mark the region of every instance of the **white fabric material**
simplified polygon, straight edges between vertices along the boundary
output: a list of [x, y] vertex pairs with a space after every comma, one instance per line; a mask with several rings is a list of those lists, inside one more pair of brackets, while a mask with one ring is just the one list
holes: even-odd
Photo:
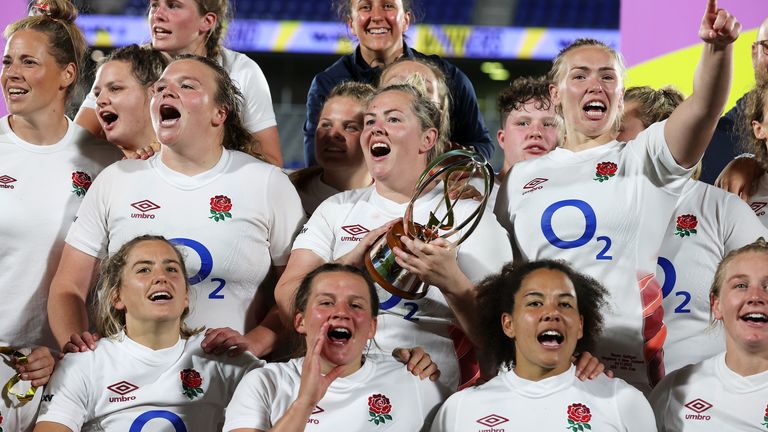
[[[38, 408], [42, 399], [43, 388], [38, 388], [32, 400], [22, 403], [14, 396], [8, 394], [5, 390], [5, 384], [16, 374], [16, 370], [12, 366], [12, 356], [0, 353], [0, 385], [2, 385], [2, 401], [0, 401], [0, 429], [4, 432], [31, 432], [34, 427], [37, 415]], [[29, 381], [21, 381], [13, 388], [20, 393], [24, 393], [30, 388], [31, 384]], [[31, 351], [26, 349], [21, 351], [28, 356]]]
[[296, 188], [307, 216], [311, 216], [321, 203], [330, 197], [341, 192], [331, 186], [324, 183], [321, 179], [320, 173], [305, 181], [301, 187]]
[[[423, 381], [409, 373], [404, 365], [391, 359], [376, 361], [368, 358], [360, 369], [351, 375], [333, 381], [307, 422], [305, 431], [409, 431], [428, 430], [429, 425], [445, 395], [437, 384], [427, 379]], [[227, 409], [224, 431], [242, 428], [251, 428], [267, 431], [277, 423], [298, 395], [303, 358], [283, 363], [273, 363], [247, 374], [240, 383]], [[391, 408], [389, 415], [393, 418], [377, 425], [371, 421], [372, 417], [369, 412], [369, 397], [382, 394], [389, 400]]]
[[758, 184], [757, 190], [755, 192], [749, 199], [749, 205], [764, 226], [768, 227], [768, 174], [763, 174]]
[[[243, 111], [243, 117], [244, 125], [249, 132], [254, 133], [276, 125], [276, 121], [269, 87], [266, 78], [258, 64], [242, 53], [223, 48], [220, 55], [217, 59], [219, 63], [229, 74], [232, 79], [244, 95], [245, 105]], [[96, 109], [96, 98], [91, 90], [87, 94], [80, 107]]]
[[[422, 346], [442, 370], [440, 380], [452, 389], [457, 388], [459, 377], [458, 365], [453, 343], [449, 336], [449, 326], [455, 322], [453, 314], [439, 288], [431, 287], [425, 297], [419, 300], [404, 300], [378, 287], [378, 292], [381, 308], [375, 340], [385, 356], [389, 355], [395, 347]], [[333, 261], [351, 251], [366, 233], [404, 215], [407, 204], [399, 204], [382, 197], [372, 187], [344, 192], [328, 199], [319, 206], [296, 239], [293, 249], [309, 249], [327, 262]], [[458, 248], [458, 265], [472, 282], [478, 282], [486, 276], [499, 271], [503, 265], [511, 260], [511, 251], [506, 234], [490, 211], [486, 211], [477, 228]], [[414, 221], [426, 223], [430, 211], [436, 208], [443, 198], [442, 187], [438, 187], [420, 197], [414, 208]], [[455, 208], [456, 221], [463, 221], [480, 203], [470, 200], [459, 200]], [[459, 236], [453, 236], [448, 241], [455, 241]]]
[[0, 119], [0, 214], [0, 242], [2, 249], [0, 256], [0, 291], [2, 298], [0, 305], [0, 345], [27, 347], [39, 345], [56, 346], [48, 325], [46, 307], [50, 283], [56, 270], [64, 244], [64, 237], [83, 199], [75, 191], [72, 180], [73, 173], [79, 171], [86, 173], [93, 179], [108, 165], [122, 157], [121, 153], [113, 146], [96, 138], [70, 121], [67, 132], [59, 142], [51, 145], [36, 145], [25, 142], [11, 131], [7, 116]]
[[[717, 267], [727, 253], [755, 241], [760, 236], [768, 237], [768, 230], [762, 225], [748, 205], [735, 195], [699, 181], [687, 182], [665, 234], [660, 254], [657, 274], [665, 295], [663, 302], [664, 318], [668, 332], [664, 347], [664, 360], [666, 373], [711, 357], [725, 350], [725, 337], [720, 326], [711, 326], [709, 293]], [[696, 232], [682, 237], [677, 234], [677, 217], [686, 215], [695, 216], [697, 223]]]
[[[152, 350], [121, 334], [114, 338], [106, 338], [99, 341], [95, 351], [69, 354], [59, 363], [50, 383], [45, 390], [38, 420], [58, 423], [76, 431], [120, 431], [139, 430], [143, 432], [179, 430], [210, 432], [223, 423], [223, 411], [235, 390], [237, 384], [250, 369], [263, 366], [264, 362], [247, 353], [234, 357], [205, 354], [200, 346], [204, 335], [197, 335], [186, 340], [181, 338], [175, 346], [159, 350]], [[180, 372], [193, 368], [202, 378], [201, 391], [191, 398], [185, 395]], [[184, 429], [169, 427], [175, 422], [183, 421]], [[146, 417], [151, 417], [144, 428], [139, 427]]]
[[[517, 376], [514, 371], [500, 372], [498, 376], [481, 386], [468, 388], [454, 394], [443, 404], [432, 426], [432, 432], [503, 431], [561, 431], [572, 430], [569, 421], [569, 407], [575, 404], [585, 405], [589, 410], [590, 418], [580, 417], [590, 426], [592, 431], [614, 431], [645, 432], [656, 431], [652, 409], [642, 394], [622, 380], [607, 378], [603, 374], [592, 380], [582, 382], [575, 377], [575, 367], [571, 366], [569, 370], [559, 375], [536, 382], [526, 380]], [[582, 425], [582, 429], [575, 430], [590, 430]]]
[[[658, 252], [675, 205], [690, 172], [676, 164], [665, 142], [663, 122], [652, 125], [628, 143], [614, 142], [578, 152], [558, 148], [539, 158], [517, 163], [507, 175], [498, 196], [495, 211], [498, 219], [509, 231], [516, 259], [532, 260], [547, 259], [564, 259], [579, 271], [588, 274], [602, 283], [608, 291], [611, 310], [604, 311], [605, 329], [596, 353], [607, 368], [634, 385], [644, 386], [649, 382], [643, 352], [643, 310], [638, 281], [655, 273]], [[596, 166], [603, 162], [614, 162], [618, 168], [614, 176], [599, 181]]]
[[[190, 326], [230, 327], [242, 333], [255, 327], [253, 310], [257, 307], [254, 296], [272, 266], [285, 266], [289, 255], [292, 239], [304, 220], [304, 215], [297, 193], [285, 174], [277, 168], [241, 152], [225, 150], [219, 162], [209, 171], [190, 177], [168, 169], [158, 154], [146, 161], [132, 160], [121, 161], [107, 169], [91, 188], [66, 239], [67, 243], [87, 254], [100, 258], [113, 253], [127, 241], [142, 234], [159, 234], [182, 246], [193, 290], [190, 300], [192, 312], [186, 321]], [[216, 222], [211, 209], [211, 199], [222, 194], [231, 200], [230, 216]]]
[[666, 376], [654, 389], [649, 398], [655, 414], [659, 432], [679, 432], [694, 431], [699, 432], [750, 431], [765, 430], [768, 422], [768, 414], [766, 404], [768, 400], [768, 371], [744, 377], [729, 369], [725, 362], [725, 354], [723, 353], [694, 365], [689, 365]]

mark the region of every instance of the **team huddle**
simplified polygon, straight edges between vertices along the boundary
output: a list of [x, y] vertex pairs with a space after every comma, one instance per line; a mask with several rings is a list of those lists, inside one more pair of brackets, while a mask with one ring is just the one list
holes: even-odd
[[[505, 160], [486, 203], [478, 179], [446, 177], [414, 192], [431, 163], [451, 149], [470, 149], [487, 158], [495, 151], [471, 82], [460, 69], [438, 56], [420, 54], [403, 37], [412, 20], [412, 0], [333, 0], [333, 5], [358, 41], [356, 49], [314, 77], [307, 99], [304, 145], [308, 168], [285, 174], [267, 79], [254, 61], [221, 45], [231, 11], [229, 0], [149, 0], [150, 44], [116, 49], [99, 62], [95, 80], [73, 121], [64, 114], [82, 74], [87, 42], [74, 22], [78, 12], [70, 0], [42, 0], [31, 5], [28, 16], [8, 25], [0, 80], [8, 115], [0, 119], [0, 265], [3, 269], [0, 338], [0, 431], [425, 431], [690, 431], [765, 430], [768, 426], [768, 140], [768, 18], [761, 25], [751, 51], [757, 85], [722, 118], [732, 79], [733, 46], [742, 24], [714, 0], [707, 0], [698, 35], [704, 44], [689, 98], [671, 88], [625, 87], [622, 54], [598, 40], [580, 38], [559, 52], [547, 77], [519, 77], [497, 96], [501, 123], [496, 137]], [[370, 250], [382, 236], [392, 236], [391, 263], [429, 286], [423, 298], [394, 295], [375, 282], [365, 263]], [[472, 228], [441, 225], [434, 235], [395, 235], [405, 215], [424, 222], [448, 202], [456, 222], [484, 210]], [[713, 186], [698, 180], [708, 147], [720, 145], [750, 151], [729, 162]]]

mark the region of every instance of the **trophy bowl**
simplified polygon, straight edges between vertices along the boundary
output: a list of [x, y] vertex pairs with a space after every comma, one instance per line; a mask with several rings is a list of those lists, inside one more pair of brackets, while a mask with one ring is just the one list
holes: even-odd
[[[454, 245], [460, 244], [473, 232], [482, 217], [493, 186], [494, 173], [490, 164], [481, 154], [467, 150], [453, 150], [436, 157], [422, 174], [417, 182], [413, 196], [406, 209], [404, 216], [399, 220], [371, 246], [365, 255], [365, 266], [372, 279], [380, 286], [391, 294], [410, 300], [420, 299], [427, 294], [429, 286], [415, 275], [402, 268], [395, 260], [394, 246], [410, 253], [401, 240], [401, 235], [428, 243], [440, 237], [447, 238], [463, 230], [462, 236], [452, 241]], [[474, 179], [482, 179], [483, 186], [477, 207], [462, 221], [455, 221], [454, 209], [463, 192], [473, 187], [469, 183]], [[433, 189], [439, 182], [443, 182], [443, 198], [429, 214], [428, 220], [423, 222], [414, 222], [414, 205], [423, 194]], [[449, 190], [457, 191], [459, 198], [451, 199], [448, 194]]]

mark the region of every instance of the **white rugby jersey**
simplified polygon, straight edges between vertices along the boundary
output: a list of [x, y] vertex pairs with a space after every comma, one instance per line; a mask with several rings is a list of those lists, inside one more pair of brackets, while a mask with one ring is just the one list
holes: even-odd
[[[34, 427], [38, 409], [41, 399], [42, 401], [43, 388], [38, 388], [33, 398], [29, 401], [25, 402], [21, 402], [13, 395], [6, 393], [5, 385], [15, 376], [17, 372], [11, 365], [12, 358], [9, 354], [0, 353], [0, 388], [2, 388], [2, 396], [0, 399], [0, 431], [7, 432], [31, 432]], [[32, 384], [28, 381], [21, 381], [14, 386], [14, 391], [25, 394]], [[30, 353], [30, 349], [23, 349], [23, 353], [27, 355]]]
[[[442, 371], [440, 380], [453, 389], [457, 388], [459, 372], [454, 343], [450, 335], [454, 316], [439, 288], [431, 287], [424, 298], [417, 300], [407, 300], [393, 295], [378, 286], [381, 313], [378, 319], [378, 325], [375, 340], [385, 356], [389, 356], [394, 348], [420, 346], [431, 355]], [[343, 192], [328, 199], [319, 206], [294, 242], [293, 249], [308, 249], [327, 262], [333, 261], [351, 251], [368, 232], [404, 215], [408, 203], [399, 204], [382, 197], [371, 187]], [[511, 250], [506, 233], [490, 211], [486, 211], [477, 228], [457, 249], [459, 266], [469, 279], [476, 282], [491, 274], [499, 271], [503, 265], [511, 260]], [[414, 221], [427, 222], [429, 212], [434, 209], [443, 198], [442, 187], [437, 187], [419, 198], [414, 207]], [[480, 203], [470, 200], [459, 200], [455, 208], [456, 221], [463, 221]]]
[[594, 379], [582, 382], [577, 378], [573, 364], [569, 370], [559, 375], [536, 382], [520, 378], [513, 370], [500, 372], [498, 376], [482, 385], [465, 389], [454, 394], [443, 404], [432, 426], [432, 432], [538, 431], [612, 431], [645, 432], [656, 431], [652, 409], [642, 394], [622, 380], [601, 375]]
[[128, 431], [214, 431], [222, 424], [224, 411], [238, 383], [248, 371], [265, 364], [248, 353], [234, 357], [205, 354], [200, 346], [204, 335], [199, 334], [165, 349], [153, 350], [134, 341], [122, 334], [115, 337], [101, 339], [94, 351], [67, 354], [59, 364], [43, 395], [38, 421], [56, 422], [75, 431]]
[[23, 347], [42, 345], [57, 347], [48, 325], [46, 307], [50, 283], [56, 270], [63, 248], [65, 235], [91, 183], [104, 167], [120, 159], [123, 155], [113, 146], [96, 138], [69, 120], [67, 132], [59, 142], [49, 145], [35, 145], [24, 141], [11, 130], [7, 116], [0, 119], [0, 221], [0, 242], [2, 249], [0, 256], [0, 294], [2, 298], [0, 305], [0, 345]]
[[656, 421], [660, 432], [668, 431], [683, 432], [691, 431], [702, 432], [745, 431], [756, 431], [768, 429], [768, 371], [744, 377], [729, 369], [725, 362], [725, 352], [693, 365], [689, 365], [666, 376], [654, 389], [649, 398], [652, 407], [656, 416]]
[[[243, 94], [245, 102], [242, 113], [244, 124], [247, 130], [252, 133], [258, 132], [269, 127], [276, 126], [276, 120], [273, 108], [268, 82], [258, 64], [244, 54], [222, 47], [217, 60], [222, 67], [228, 72], [231, 78]], [[82, 107], [93, 109], [97, 109], [96, 98], [91, 90], [89, 91], [82, 103]]]
[[664, 374], [661, 354], [665, 333], [661, 303], [661, 290], [654, 277], [659, 249], [676, 203], [690, 172], [676, 164], [664, 140], [664, 121], [650, 126], [629, 143], [613, 142], [578, 152], [557, 148], [540, 158], [519, 162], [508, 173], [498, 197], [495, 211], [499, 220], [510, 232], [516, 259], [532, 260], [545, 259], [564, 259], [577, 270], [593, 277], [602, 283], [609, 292], [610, 310], [603, 311], [605, 322], [604, 332], [595, 352], [607, 368], [634, 385], [648, 389], [648, 384], [657, 382]]
[[191, 313], [186, 321], [190, 326], [229, 327], [243, 333], [255, 327], [254, 307], [257, 290], [272, 266], [284, 266], [290, 253], [292, 239], [305, 218], [297, 193], [285, 174], [279, 169], [241, 152], [225, 150], [218, 164], [206, 172], [190, 177], [169, 169], [158, 154], [146, 161], [136, 160], [122, 161], [107, 169], [91, 188], [66, 239], [67, 243], [89, 255], [101, 258], [116, 251], [127, 241], [144, 234], [162, 235], [182, 248], [193, 289], [190, 299]]
[[768, 210], [768, 174], [763, 174], [759, 181], [757, 189], [753, 195], [750, 198], [748, 203], [754, 212], [764, 226], [768, 227], [768, 215], [765, 214]]
[[668, 332], [664, 347], [664, 361], [667, 374], [686, 365], [701, 361], [725, 350], [725, 337], [720, 326], [711, 326], [709, 293], [717, 267], [727, 253], [755, 241], [760, 236], [768, 238], [768, 230], [760, 222], [748, 206], [735, 195], [699, 181], [691, 180], [686, 184], [664, 238], [658, 263], [657, 275], [663, 291], [664, 320]]
[[[447, 396], [438, 384], [427, 379], [422, 380], [408, 372], [404, 365], [392, 359], [375, 360], [368, 358], [359, 370], [348, 376], [333, 381], [307, 421], [305, 431], [412, 431], [427, 430], [440, 404]], [[283, 363], [271, 363], [262, 368], [248, 373], [239, 384], [227, 409], [224, 431], [242, 428], [253, 428], [266, 431], [272, 428], [280, 419], [298, 395], [303, 362], [303, 358]]]

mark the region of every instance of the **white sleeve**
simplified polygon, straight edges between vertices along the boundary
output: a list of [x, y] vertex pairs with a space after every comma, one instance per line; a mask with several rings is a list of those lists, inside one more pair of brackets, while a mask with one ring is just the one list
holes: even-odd
[[668, 408], [671, 391], [671, 388], [674, 382], [674, 378], [677, 374], [673, 372], [661, 380], [654, 388], [648, 397], [650, 403], [656, 420], [656, 424], [659, 432], [663, 432], [666, 431], [664, 419]]
[[657, 430], [654, 414], [648, 401], [640, 391], [622, 381], [616, 382], [617, 390], [615, 397], [616, 404], [622, 424], [624, 425], [627, 432], [656, 432]]
[[267, 204], [270, 209], [269, 249], [273, 265], [278, 266], [286, 266], [294, 238], [305, 220], [305, 214], [298, 194], [287, 176], [280, 170], [276, 168], [271, 171], [267, 183]]
[[233, 75], [233, 79], [236, 83], [244, 96], [245, 102], [243, 117], [245, 127], [252, 133], [258, 132], [272, 126], [276, 126], [276, 120], [273, 108], [270, 91], [266, 78], [258, 64], [243, 54], [233, 52], [231, 55], [239, 57], [233, 60], [237, 63], [236, 69], [231, 72], [238, 72]]
[[91, 256], [101, 259], [106, 257], [108, 248], [109, 230], [107, 222], [108, 202], [114, 175], [117, 171], [115, 163], [107, 168], [96, 178], [83, 199], [74, 221], [71, 225], [65, 240], [67, 244]]
[[724, 247], [724, 254], [734, 250], [753, 242], [760, 237], [768, 238], [768, 230], [747, 204], [732, 193], [728, 193], [725, 202], [724, 210], [720, 217], [720, 228], [722, 231]]
[[514, 213], [517, 205], [516, 201], [520, 196], [513, 196], [511, 190], [508, 186], [516, 169], [513, 166], [499, 186], [499, 190], [496, 198], [496, 202], [494, 208], [494, 213], [497, 220], [507, 232], [510, 237], [513, 233]]
[[92, 88], [89, 88], [89, 90], [86, 94], [84, 99], [81, 105], [81, 109], [83, 108], [87, 108], [95, 110], [97, 107], [96, 98], [94, 94], [93, 93]]
[[337, 202], [333, 197], [324, 201], [315, 211], [301, 230], [294, 243], [293, 250], [300, 249], [307, 249], [313, 252], [327, 262], [331, 262], [333, 258], [334, 234], [334, 220], [333, 216], [338, 214], [339, 208], [343, 205]]
[[458, 248], [457, 260], [462, 271], [472, 282], [477, 283], [489, 275], [500, 271], [503, 265], [512, 261], [512, 252], [511, 245], [508, 239], [509, 235], [496, 219], [495, 215], [491, 212], [486, 210], [476, 228]]
[[420, 406], [424, 423], [422, 430], [428, 431], [439, 409], [441, 404], [447, 396], [448, 392], [442, 390], [439, 384], [428, 379], [422, 380], [415, 376], [411, 375], [417, 387]]
[[457, 392], [447, 399], [440, 408], [435, 417], [430, 430], [432, 432], [449, 432], [455, 430], [453, 427], [458, 423], [455, 420], [457, 416], [459, 402], [462, 396], [461, 392]]
[[46, 385], [41, 404], [37, 422], [51, 422], [63, 425], [74, 431], [80, 431], [87, 418], [88, 413], [89, 383], [88, 374], [83, 368], [88, 360], [93, 357], [93, 352], [86, 353], [68, 354], [58, 363], [49, 383]]
[[246, 374], [253, 370], [264, 367], [266, 362], [255, 357], [247, 351], [237, 356], [232, 357], [213, 359], [225, 384], [225, 394], [232, 395], [235, 391], [237, 386], [243, 379]]
[[632, 141], [627, 144], [628, 149], [641, 160], [645, 175], [656, 185], [662, 188], [680, 193], [685, 183], [693, 172], [694, 167], [684, 168], [676, 162], [665, 140], [664, 131], [666, 120], [653, 124], [643, 131]]
[[225, 420], [223, 431], [229, 431], [241, 428], [261, 430], [265, 431], [271, 429], [272, 425], [271, 418], [272, 403], [275, 399], [279, 383], [278, 376], [273, 369], [258, 369], [250, 372], [240, 381], [225, 412]]

